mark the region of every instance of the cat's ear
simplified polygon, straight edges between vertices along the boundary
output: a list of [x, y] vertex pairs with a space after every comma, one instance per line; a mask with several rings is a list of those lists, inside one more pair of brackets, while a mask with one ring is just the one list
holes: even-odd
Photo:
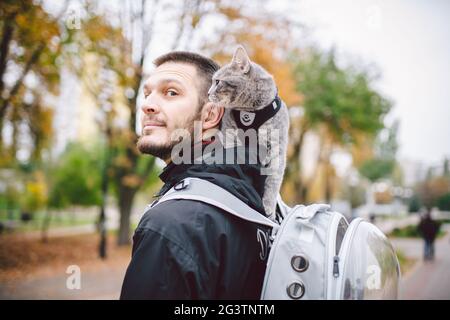
[[248, 55], [243, 46], [239, 45], [235, 51], [234, 56], [233, 54], [232, 64], [234, 64], [239, 67], [240, 70], [244, 73], [248, 73], [250, 69], [250, 59]]

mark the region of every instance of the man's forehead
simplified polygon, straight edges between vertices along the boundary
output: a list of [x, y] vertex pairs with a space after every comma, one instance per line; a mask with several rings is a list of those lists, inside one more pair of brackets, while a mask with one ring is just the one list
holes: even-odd
[[156, 68], [150, 73], [149, 77], [146, 82], [147, 85], [153, 84], [157, 84], [162, 81], [173, 80], [180, 82], [188, 86], [191, 85], [196, 85], [198, 81], [196, 68], [190, 64], [174, 62], [166, 62]]

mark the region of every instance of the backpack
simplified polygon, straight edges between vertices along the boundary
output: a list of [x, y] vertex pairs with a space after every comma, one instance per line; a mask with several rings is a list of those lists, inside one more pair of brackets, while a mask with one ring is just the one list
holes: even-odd
[[278, 195], [277, 221], [272, 221], [246, 204], [228, 191], [206, 180], [195, 178], [184, 178], [159, 199], [154, 201], [150, 207], [171, 199], [187, 199], [199, 201], [213, 205], [241, 219], [271, 228], [271, 245], [260, 299], [294, 300], [305, 299], [397, 299], [400, 277], [400, 268], [394, 249], [384, 234], [376, 227], [360, 218], [353, 219], [350, 224], [342, 214], [332, 211], [327, 204], [298, 205], [289, 208]]

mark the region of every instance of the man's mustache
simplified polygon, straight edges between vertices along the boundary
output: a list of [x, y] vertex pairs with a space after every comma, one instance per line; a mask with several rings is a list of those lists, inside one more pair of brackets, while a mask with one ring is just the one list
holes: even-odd
[[143, 127], [148, 126], [146, 125], [157, 126], [165, 126], [166, 124], [166, 122], [161, 119], [148, 117], [143, 119]]

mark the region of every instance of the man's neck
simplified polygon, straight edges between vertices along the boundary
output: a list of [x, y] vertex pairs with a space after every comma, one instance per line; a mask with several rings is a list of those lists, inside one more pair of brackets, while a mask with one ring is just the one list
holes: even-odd
[[[215, 138], [214, 136], [210, 136], [210, 137], [203, 138], [201, 142], [197, 142], [192, 146], [191, 146], [193, 150], [198, 144], [202, 143], [202, 147], [207, 145], [213, 142], [214, 142]], [[161, 159], [166, 163], [166, 166], [170, 164], [172, 161], [171, 155], [165, 159]]]

